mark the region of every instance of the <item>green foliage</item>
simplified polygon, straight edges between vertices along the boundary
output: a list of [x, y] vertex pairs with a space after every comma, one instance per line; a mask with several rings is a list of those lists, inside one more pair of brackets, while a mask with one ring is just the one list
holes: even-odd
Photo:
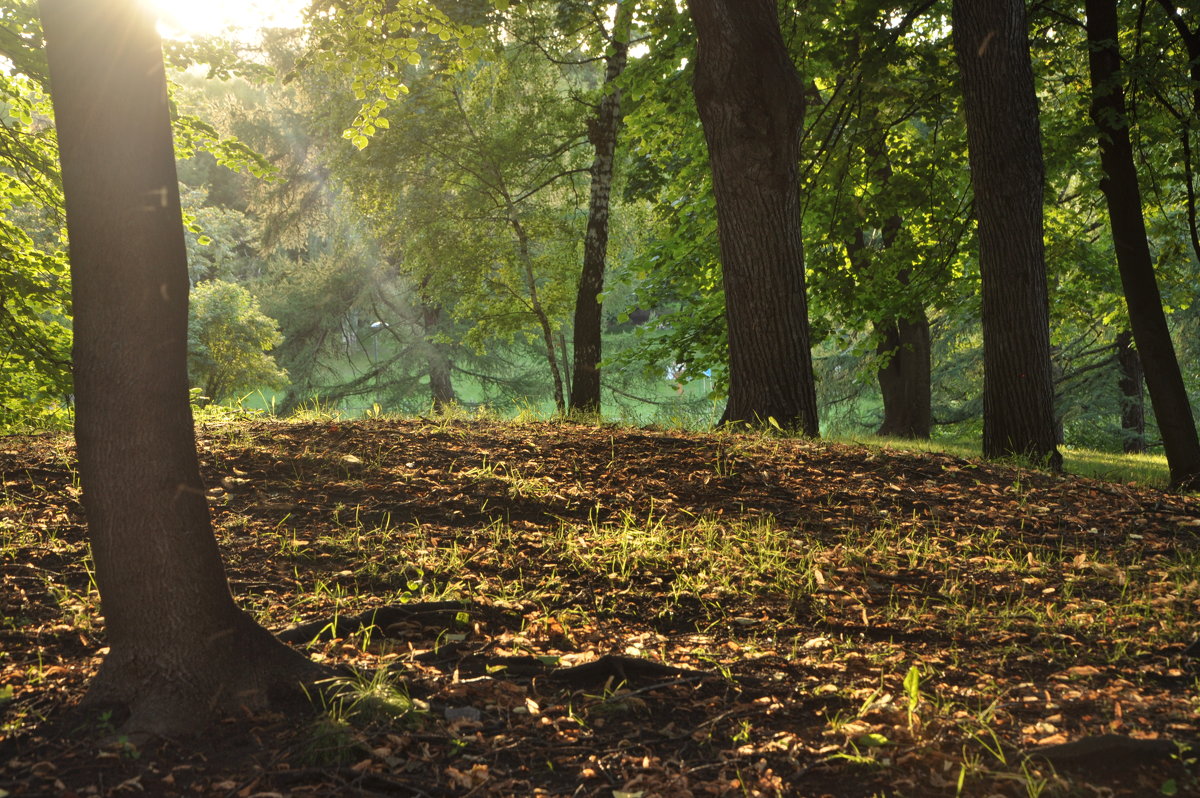
[[[70, 368], [71, 332], [70, 286], [56, 141], [45, 84], [47, 80], [36, 3], [18, 0], [0, 8], [0, 55], [11, 65], [0, 74], [0, 430], [62, 425], [70, 420], [71, 385]], [[235, 139], [221, 136], [212, 125], [186, 113], [175, 118], [176, 141], [183, 155], [204, 151], [225, 167], [264, 177], [272, 173], [268, 162]], [[253, 74], [261, 71], [227, 45], [216, 40], [167, 47], [174, 64], [183, 67], [203, 59], [213, 75]], [[204, 267], [207, 272], [220, 271], [214, 267]]]
[[66, 259], [62, 249], [62, 197], [58, 182], [56, 143], [52, 129], [47, 123], [50, 113], [48, 98], [43, 90], [44, 68], [40, 54], [30, 43], [40, 34], [31, 4], [19, 3], [0, 11], [0, 53], [27, 72], [0, 72], [0, 430], [61, 424], [66, 418], [71, 390], [69, 308], [70, 285]]
[[816, 339], [839, 327], [857, 329], [949, 305], [954, 293], [950, 284], [967, 276], [963, 242], [966, 235], [970, 203], [964, 128], [959, 116], [948, 26], [936, 13], [915, 22], [913, 28], [901, 28], [877, 3], [838, 4], [840, 35], [811, 38], [803, 68], [812, 78], [808, 129], [805, 138], [811, 145], [804, 154], [807, 197], [804, 221], [808, 239], [817, 244], [807, 249]]
[[245, 171], [256, 177], [267, 178], [274, 176], [274, 169], [264, 157], [234, 137], [222, 137], [212, 125], [196, 117], [181, 114], [175, 119], [174, 126], [176, 152], [178, 157], [187, 158], [199, 151], [209, 152], [220, 165], [234, 171]]
[[204, 398], [218, 402], [230, 398], [238, 392], [263, 387], [282, 388], [288, 381], [286, 372], [280, 369], [269, 352], [283, 340], [275, 321], [263, 314], [256, 299], [243, 287], [215, 279], [197, 286], [192, 290], [189, 320], [189, 373], [194, 384], [202, 388]]
[[389, 258], [418, 290], [420, 302], [439, 306], [465, 327], [462, 341], [479, 354], [505, 346], [544, 340], [543, 319], [555, 333], [565, 324], [571, 305], [583, 237], [581, 126], [564, 100], [559, 72], [536, 52], [496, 45], [492, 59], [451, 75], [411, 72], [409, 97], [391, 114], [390, 130], [362, 154], [344, 151], [332, 163]]
[[255, 267], [260, 263], [248, 241], [252, 239], [251, 220], [248, 215], [236, 209], [207, 204], [208, 187], [192, 188], [181, 186], [181, 194], [184, 211], [191, 221], [186, 233], [189, 273], [193, 283], [216, 279], [231, 281], [245, 280], [255, 275]]
[[649, 49], [645, 56], [632, 61], [624, 76], [625, 94], [630, 110], [626, 120], [625, 140], [632, 152], [625, 192], [627, 201], [645, 202], [651, 209], [643, 243], [631, 259], [630, 268], [616, 279], [633, 290], [635, 306], [651, 313], [654, 322], [637, 327], [637, 347], [620, 352], [612, 359], [623, 366], [639, 362], [648, 373], [660, 373], [663, 363], [684, 366], [680, 376], [688, 381], [708, 375], [714, 396], [723, 397], [727, 380], [727, 337], [713, 195], [707, 151], [691, 91], [694, 36], [689, 17], [670, 3], [647, 3], [641, 22]]
[[352, 96], [360, 104], [356, 115], [342, 133], [358, 150], [364, 149], [375, 135], [389, 127], [390, 121], [384, 114], [390, 104], [409, 92], [405, 76], [430, 58], [438, 70], [453, 71], [478, 60], [483, 36], [471, 24], [452, 18], [435, 4], [416, 0], [366, 0], [348, 5], [337, 3], [314, 3], [310, 12], [310, 41], [316, 43], [298, 64], [298, 70], [313, 67], [341, 76], [348, 83]]
[[[586, 216], [587, 125], [599, 96], [611, 16], [583, 0], [313, 3], [305, 31], [267, 31], [254, 58], [233, 41], [167, 42], [168, 64], [177, 71], [172, 95], [193, 283], [234, 282], [258, 298], [285, 338], [269, 357], [262, 339], [239, 344], [264, 360], [264, 380], [204, 390], [226, 395], [291, 379], [282, 410], [310, 400], [415, 412], [428, 408], [431, 362], [444, 361], [467, 405], [545, 402], [551, 356], [569, 381], [570, 318]], [[884, 0], [780, 2], [782, 30], [808, 91], [802, 167], [807, 275], [822, 423], [827, 431], [854, 433], [878, 425], [876, 326], [922, 311], [932, 323], [934, 412], [938, 437], [969, 438], [980, 434], [981, 348], [978, 270], [971, 240], [971, 200], [946, 1], [916, 5], [902, 13]], [[626, 122], [618, 150], [605, 304], [604, 386], [626, 418], [711, 418], [725, 390], [726, 328], [711, 178], [690, 84], [695, 37], [683, 3], [637, 0], [633, 20], [635, 48], [621, 85]], [[1059, 415], [1068, 444], [1119, 449], [1122, 439], [1113, 340], [1127, 322], [1099, 180], [1094, 129], [1088, 115], [1087, 50], [1077, 8], [1042, 4], [1029, 10], [1047, 171], [1045, 227]], [[13, 64], [0, 79], [0, 428], [58, 423], [69, 416], [70, 305], [54, 135], [44, 94], [45, 70], [35, 3], [19, 0], [0, 9], [0, 54]], [[1186, 47], [1163, 6], [1121, 9], [1131, 125], [1159, 280], [1189, 389], [1200, 401], [1200, 242], [1192, 240], [1200, 136]]]

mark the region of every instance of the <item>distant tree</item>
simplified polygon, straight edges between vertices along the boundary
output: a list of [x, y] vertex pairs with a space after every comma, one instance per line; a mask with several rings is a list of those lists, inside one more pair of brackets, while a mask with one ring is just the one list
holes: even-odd
[[557, 85], [559, 70], [535, 50], [503, 43], [497, 34], [484, 60], [452, 76], [413, 67], [404, 101], [375, 120], [384, 127], [362, 151], [345, 147], [331, 162], [331, 170], [345, 185], [393, 265], [418, 287], [422, 303], [437, 307], [446, 318], [469, 326], [464, 342], [481, 353], [515, 341], [536, 342], [558, 412], [567, 410], [568, 380], [564, 327], [575, 291], [582, 238], [580, 203], [582, 177], [587, 170], [581, 153], [585, 141], [575, 109], [564, 101]]
[[707, 143], [712, 172], [724, 284], [729, 353], [729, 399], [722, 421], [765, 425], [772, 419], [782, 427], [815, 436], [819, 431], [813, 375], [801, 229], [798, 170], [800, 134], [805, 106], [803, 86], [783, 41], [775, 0], [689, 0], [688, 4], [697, 32], [694, 92]]
[[[802, 164], [806, 187], [804, 226], [814, 244], [806, 252], [810, 306], [818, 340], [870, 328], [876, 356], [866, 361], [875, 366], [883, 413], [878, 435], [928, 439], [933, 424], [930, 312], [951, 306], [951, 285], [961, 292], [962, 242], [966, 228], [965, 132], [961, 121], [947, 24], [927, 2], [911, 4], [902, 18], [884, 12], [873, 2], [839, 2], [826, 5], [841, 36], [817, 36], [813, 45], [792, 45], [807, 56], [803, 69], [809, 80], [810, 112]], [[806, 42], [813, 37], [793, 35], [792, 39]], [[834, 380], [825, 379], [821, 387], [824, 392]]]
[[199, 387], [208, 401], [221, 402], [243, 391], [263, 387], [281, 389], [288, 384], [287, 373], [278, 366], [269, 352], [283, 341], [276, 322], [261, 311], [256, 299], [242, 286], [220, 280], [213, 280], [196, 285], [192, 291], [189, 316], [188, 345], [188, 368], [192, 384]]
[[595, 153], [590, 170], [591, 180], [588, 220], [584, 246], [583, 265], [579, 281], [574, 316], [573, 343], [573, 376], [569, 401], [569, 410], [599, 413], [601, 398], [600, 364], [602, 352], [602, 327], [604, 278], [606, 271], [612, 184], [616, 157], [616, 148], [622, 113], [622, 95], [618, 82], [627, 65], [631, 25], [636, 0], [622, 0], [617, 5], [606, 48], [604, 81], [595, 115], [588, 125], [588, 137]]
[[1121, 404], [1120, 411], [1122, 434], [1122, 448], [1127, 453], [1143, 453], [1147, 450], [1145, 431], [1145, 416], [1143, 390], [1145, 373], [1139, 355], [1133, 345], [1133, 336], [1131, 331], [1127, 329], [1121, 331], [1115, 339], [1116, 357], [1119, 370], [1118, 387], [1121, 394]]
[[269, 694], [313, 676], [317, 666], [280, 642], [237, 607], [231, 596], [212, 529], [197, 460], [186, 372], [187, 267], [161, 46], [151, 17], [137, 0], [43, 0], [41, 7], [60, 150], [73, 285], [76, 436], [83, 498], [109, 650], [87, 697], [92, 706], [117, 706], [129, 712], [123, 727], [130, 731], [173, 734], [198, 728], [217, 713], [267, 705]]
[[458, 402], [452, 379], [452, 365], [445, 345], [438, 341], [437, 337], [443, 326], [443, 311], [440, 305], [429, 302], [420, 302], [419, 308], [421, 339], [424, 344], [424, 354], [429, 383], [431, 406], [435, 412], [444, 410]]
[[[923, 307], [918, 307], [901, 317], [893, 316], [872, 323], [879, 340], [876, 353], [884, 360], [877, 373], [884, 413], [877, 435], [903, 438], [929, 439], [932, 427], [931, 367], [931, 345], [929, 320]], [[852, 267], [858, 272], [866, 272], [869, 265], [864, 255], [868, 248], [865, 231], [860, 227], [856, 232], [854, 241], [847, 247]], [[890, 248], [903, 224], [903, 216], [894, 214], [884, 222], [880, 238], [881, 248]], [[911, 270], [903, 269], [896, 273], [892, 289], [897, 294], [907, 294], [911, 281]]]
[[1119, 31], [1116, 0], [1086, 0], [1090, 71], [1092, 83], [1092, 116], [1098, 131], [1103, 179], [1100, 186], [1107, 200], [1115, 252], [1128, 307], [1131, 328], [1154, 412], [1162, 436], [1173, 488], [1200, 489], [1200, 440], [1165, 315], [1149, 246], [1126, 110], [1118, 40]]
[[1052, 468], [1061, 468], [1054, 414], [1047, 287], [1043, 233], [1044, 169], [1024, 0], [955, 0], [952, 7], [954, 43], [959, 66], [978, 229], [984, 347], [983, 452], [988, 457], [1023, 455], [1046, 460]]

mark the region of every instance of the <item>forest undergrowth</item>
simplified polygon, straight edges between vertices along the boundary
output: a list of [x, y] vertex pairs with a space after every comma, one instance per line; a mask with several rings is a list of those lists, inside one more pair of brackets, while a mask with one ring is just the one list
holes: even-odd
[[91, 575], [70, 437], [53, 434], [0, 438], [0, 796], [199, 795], [237, 796], [452, 795], [675, 796], [1200, 795], [1200, 545], [1200, 498], [928, 452], [901, 452], [757, 435], [692, 433], [566, 423], [436, 419], [288, 421], [219, 420], [200, 425], [200, 452], [216, 528], [235, 596], [263, 624], [345, 673], [339, 698], [318, 698], [304, 717], [263, 714], [230, 719], [200, 739], [133, 741], [119, 736], [119, 718], [86, 716], [73, 709], [104, 653], [103, 620]]

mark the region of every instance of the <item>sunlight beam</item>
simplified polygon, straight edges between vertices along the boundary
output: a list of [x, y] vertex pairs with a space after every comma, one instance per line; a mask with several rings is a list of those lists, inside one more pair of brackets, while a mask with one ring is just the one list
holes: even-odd
[[265, 27], [299, 27], [302, 22], [302, 12], [307, 4], [306, 0], [203, 0], [145, 0], [158, 16], [160, 33], [166, 38], [177, 39], [226, 35], [244, 39]]

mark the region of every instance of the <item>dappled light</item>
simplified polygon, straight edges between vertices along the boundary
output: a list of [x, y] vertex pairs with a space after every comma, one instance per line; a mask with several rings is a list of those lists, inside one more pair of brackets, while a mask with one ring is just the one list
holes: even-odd
[[590, 796], [594, 797], [1200, 795], [1200, 72], [1200, 18], [1170, 0], [1115, 2], [777, 0], [21, 0], [0, 10], [0, 796]]
[[205, 0], [199, 3], [192, 0], [142, 0], [160, 20], [160, 32], [167, 38], [186, 39], [210, 36], [230, 35], [238, 37], [251, 37], [264, 28], [296, 28], [302, 23], [302, 11], [309, 5], [305, 0]]
[[[305, 790], [330, 796], [354, 789], [517, 795], [646, 790], [647, 794], [795, 794], [864, 795], [902, 788], [905, 794], [995, 794], [1042, 783], [1064, 791], [1102, 784], [1134, 797], [1192, 777], [1174, 753], [1196, 735], [1193, 640], [1200, 563], [1200, 502], [1132, 485], [1056, 476], [934, 452], [906, 453], [766, 437], [605, 428], [558, 422], [515, 424], [453, 416], [426, 420], [211, 420], [200, 427], [200, 451], [214, 519], [235, 594], [259, 621], [324, 663], [351, 668], [346, 691], [292, 723], [268, 713], [241, 719], [262, 750], [220, 733], [185, 746], [114, 747], [93, 771], [44, 768], [56, 750], [36, 747], [0, 771], [0, 788], [16, 780], [40, 787], [61, 778], [74, 789], [135, 778], [151, 794]], [[23, 595], [23, 623], [4, 632], [10, 657], [0, 664], [0, 677], [14, 690], [10, 729], [78, 695], [97, 663], [105, 628], [89, 573], [68, 447], [52, 438], [10, 440], [0, 460], [10, 496], [0, 508], [4, 597]]]

